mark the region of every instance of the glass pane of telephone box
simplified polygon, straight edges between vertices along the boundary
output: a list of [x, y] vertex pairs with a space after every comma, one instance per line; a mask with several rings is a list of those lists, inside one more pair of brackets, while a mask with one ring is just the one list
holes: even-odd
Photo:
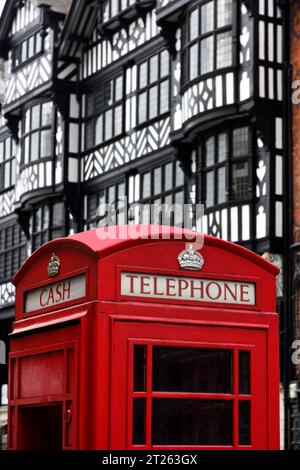
[[233, 403], [230, 399], [226, 401], [216, 400], [186, 399], [153, 399], [152, 418], [152, 445], [232, 445], [233, 439]]
[[165, 347], [164, 347], [157, 346], [153, 348], [153, 391], [175, 392], [210, 393], [232, 393], [232, 351], [217, 349]]
[[250, 351], [241, 351], [243, 350], [239, 351], [239, 393], [242, 394], [250, 394]]
[[134, 348], [134, 391], [145, 391], [146, 389], [146, 347], [143, 345], [135, 345]]
[[132, 437], [132, 441], [133, 445], [141, 445], [145, 444], [145, 434], [146, 412], [146, 399], [142, 398], [143, 399], [133, 399], [133, 418]]
[[251, 419], [251, 405], [250, 401], [240, 401], [239, 404], [239, 445], [250, 445], [251, 443], [251, 425], [250, 427]]

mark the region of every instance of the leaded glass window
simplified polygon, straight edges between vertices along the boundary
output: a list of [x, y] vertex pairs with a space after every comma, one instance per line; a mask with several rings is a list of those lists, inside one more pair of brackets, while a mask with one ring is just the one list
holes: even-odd
[[[166, 225], [172, 225], [183, 226], [183, 211], [185, 199], [184, 182], [184, 173], [178, 161], [172, 161], [161, 166], [142, 172], [140, 176], [140, 196], [137, 202], [141, 205], [142, 209], [139, 214], [139, 218], [140, 223], [160, 223]], [[175, 211], [170, 210], [174, 204]]]
[[112, 185], [106, 187], [97, 192], [89, 194], [85, 196], [85, 227], [87, 230], [92, 228], [110, 225], [118, 225], [125, 224], [127, 221], [125, 215], [125, 200], [124, 200], [126, 188], [125, 181]]
[[5, 190], [9, 188], [15, 184], [16, 171], [15, 168], [16, 146], [14, 141], [11, 137], [7, 137], [0, 141], [0, 191]]
[[26, 242], [26, 238], [24, 233], [20, 227], [18, 223], [14, 223], [0, 230], [0, 283], [6, 282], [10, 282], [12, 278], [26, 258], [27, 257]]
[[14, 68], [18, 67], [31, 60], [43, 52], [43, 40], [40, 31], [25, 39], [14, 47], [12, 51], [12, 67]]
[[188, 53], [184, 55], [187, 57], [187, 80], [192, 80], [200, 76], [208, 74], [218, 70], [232, 66], [233, 60], [232, 23], [232, 8], [233, 10], [232, 0], [206, 0], [198, 3], [197, 7], [188, 13], [187, 29], [186, 36]]
[[32, 247], [34, 251], [42, 245], [50, 240], [66, 236], [65, 223], [65, 212], [64, 203], [60, 201], [56, 201], [34, 207], [31, 219], [32, 239]]
[[85, 128], [85, 146], [88, 148], [98, 145], [121, 134], [123, 130], [123, 75], [119, 75], [100, 86], [86, 95], [86, 106], [85, 113], [86, 117]]
[[138, 67], [138, 100], [137, 121], [139, 125], [149, 120], [153, 119], [162, 114], [169, 111], [170, 107], [170, 58], [167, 50], [164, 50], [159, 53], [140, 63]]
[[199, 194], [198, 201], [204, 203], [207, 209], [217, 205], [225, 203], [228, 201], [243, 201], [251, 198], [251, 192], [250, 157], [250, 131], [248, 125], [230, 130], [222, 131], [207, 137], [200, 143], [198, 151], [198, 165], [199, 173], [198, 188]]
[[[185, 183], [184, 173], [178, 161], [172, 161], [129, 176], [118, 183], [106, 187], [97, 192], [85, 195], [85, 228], [88, 229], [98, 226], [103, 226], [130, 223], [162, 223], [179, 226], [183, 226], [183, 205], [185, 201], [184, 183]], [[171, 206], [177, 203], [177, 209], [172, 212]]]
[[52, 158], [53, 154], [52, 139], [53, 106], [51, 102], [45, 102], [33, 106], [25, 111], [25, 115], [23, 123], [22, 146], [22, 163], [25, 165], [41, 159]]
[[232, 177], [231, 198], [234, 200], [241, 200], [246, 199], [249, 195], [249, 181], [250, 177], [249, 158], [248, 160], [249, 152], [249, 127], [241, 127], [233, 131], [232, 142], [233, 140], [232, 165]]
[[124, 10], [128, 8], [132, 5], [136, 3], [136, 0], [104, 0], [103, 3], [103, 22], [107, 21], [117, 15]]

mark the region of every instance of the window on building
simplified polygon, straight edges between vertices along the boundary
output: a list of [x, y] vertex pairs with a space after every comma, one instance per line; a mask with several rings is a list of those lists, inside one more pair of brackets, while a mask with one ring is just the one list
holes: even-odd
[[108, 81], [92, 92], [86, 95], [86, 112], [85, 135], [85, 142], [86, 148], [89, 148], [111, 139], [121, 134], [123, 130], [123, 106], [122, 102], [123, 98], [123, 76], [120, 75], [115, 78]]
[[[178, 161], [173, 161], [147, 171], [142, 172], [139, 176], [139, 196], [134, 198], [129, 193], [129, 208], [134, 215], [133, 222], [146, 224], [150, 223], [155, 224], [171, 225], [182, 226], [184, 219], [184, 204], [185, 200], [184, 181], [184, 173]], [[140, 209], [138, 213], [134, 213], [134, 208], [136, 204], [140, 204]]]
[[[137, 66], [137, 77], [134, 73], [134, 78], [127, 75], [127, 82], [125, 86], [125, 80], [123, 75], [119, 75], [103, 84], [96, 89], [86, 94], [85, 107], [85, 149], [89, 149], [94, 146], [97, 146], [119, 136], [124, 132], [129, 130], [128, 127], [130, 121], [130, 130], [138, 124], [146, 123], [149, 120], [157, 118], [170, 110], [170, 58], [168, 50], [164, 50], [156, 54], [141, 62]], [[132, 101], [129, 113], [124, 116], [124, 106], [125, 96], [128, 104], [130, 99]], [[132, 115], [133, 113], [135, 117], [133, 120]]]
[[232, 0], [206, 0], [200, 2], [195, 9], [188, 13], [187, 38], [187, 51], [186, 55], [187, 59], [188, 80], [192, 80], [198, 77], [226, 67], [231, 67], [233, 58], [232, 27]]
[[250, 197], [249, 191], [250, 183], [250, 164], [249, 160], [250, 148], [250, 141], [249, 128], [247, 126], [234, 129], [231, 131], [226, 131], [207, 137], [200, 145], [198, 154], [199, 158], [198, 162], [199, 174], [198, 186], [200, 195], [200, 201], [204, 203], [207, 208], [230, 201], [242, 201]]
[[51, 158], [53, 154], [52, 149], [52, 138], [53, 106], [51, 102], [46, 102], [44, 103], [40, 103], [26, 110], [23, 125], [22, 148], [22, 163], [25, 164], [31, 163], [40, 159]]
[[139, 64], [138, 69], [138, 109], [137, 122], [140, 124], [150, 119], [156, 118], [159, 115], [169, 111], [170, 105], [170, 58], [167, 50], [164, 50]]
[[233, 148], [232, 152], [231, 173], [232, 182], [231, 183], [231, 200], [241, 200], [246, 199], [249, 195], [249, 181], [250, 177], [249, 156], [249, 127], [241, 127], [233, 131], [232, 142]]
[[11, 137], [7, 137], [7, 138], [0, 141], [0, 191], [7, 189], [15, 184], [15, 180], [16, 172], [15, 168], [16, 146], [14, 141]]
[[33, 250], [35, 250], [48, 241], [54, 239], [65, 236], [65, 211], [63, 202], [52, 202], [47, 204], [41, 205], [34, 208], [31, 222], [32, 232], [32, 246]]
[[125, 208], [126, 206], [124, 198], [126, 194], [126, 187], [125, 182], [120, 182], [120, 183], [109, 186], [96, 193], [87, 195], [85, 198], [85, 211], [86, 229], [94, 228], [98, 226], [117, 225], [125, 224], [127, 221], [125, 214]]
[[226, 164], [228, 156], [228, 135], [225, 133], [221, 133], [216, 136], [212, 136], [206, 139], [202, 150], [203, 154], [203, 176], [204, 182], [206, 207], [210, 207], [216, 204], [220, 204], [226, 202]]
[[85, 228], [90, 229], [97, 226], [101, 226], [130, 223], [142, 223], [146, 224], [151, 223], [155, 224], [160, 223], [171, 225], [183, 226], [183, 220], [184, 210], [183, 206], [185, 197], [184, 188], [184, 173], [177, 160], [162, 165], [137, 174], [128, 176], [127, 181], [123, 181], [117, 184], [109, 186], [96, 193], [85, 196]]
[[15, 274], [21, 265], [27, 257], [26, 239], [25, 235], [18, 224], [16, 223], [3, 228], [0, 231], [0, 284], [6, 282], [10, 282], [12, 278]]
[[16, 45], [12, 51], [12, 64], [13, 68], [17, 67], [30, 60], [34, 58], [43, 51], [43, 41], [40, 32], [37, 32]]
[[117, 15], [122, 11], [126, 9], [132, 5], [136, 3], [136, 0], [104, 0], [103, 5], [103, 21], [107, 21], [111, 18]]

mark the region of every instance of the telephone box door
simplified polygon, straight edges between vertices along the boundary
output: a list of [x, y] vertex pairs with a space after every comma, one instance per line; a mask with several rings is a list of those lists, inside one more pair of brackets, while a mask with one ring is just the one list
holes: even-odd
[[79, 331], [78, 326], [72, 326], [41, 333], [31, 336], [31, 349], [25, 349], [28, 338], [24, 336], [12, 341], [12, 351], [10, 355], [10, 415], [11, 423], [9, 435], [9, 448], [23, 450], [70, 450], [75, 449], [77, 444], [76, 411], [76, 403], [77, 395], [76, 388], [78, 368], [78, 339]]
[[113, 328], [112, 360], [111, 449], [263, 449], [267, 449], [267, 407], [266, 334], [264, 330], [203, 326], [191, 326], [115, 321]]

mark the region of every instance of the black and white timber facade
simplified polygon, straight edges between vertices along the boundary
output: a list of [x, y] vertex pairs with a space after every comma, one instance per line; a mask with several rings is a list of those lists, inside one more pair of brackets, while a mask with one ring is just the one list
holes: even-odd
[[[101, 202], [117, 206], [124, 195], [128, 200], [127, 210], [117, 210], [117, 223], [159, 223], [146, 208], [142, 214], [134, 209], [136, 204], [150, 205], [155, 203], [205, 205], [203, 229], [206, 233], [241, 244], [276, 263], [283, 270], [278, 285], [278, 307], [283, 319], [287, 314], [284, 308], [286, 208], [286, 172], [288, 132], [285, 84], [288, 76], [287, 28], [289, 3], [272, 0], [89, 0], [61, 1], [7, 0], [0, 21], [0, 54], [2, 58], [4, 87], [0, 123], [0, 339], [6, 343], [14, 313], [14, 288], [10, 280], [28, 255], [49, 240], [94, 227], [103, 220], [98, 208]], [[7, 387], [7, 370], [0, 365], [0, 401], [5, 411]], [[175, 213], [169, 223], [182, 226], [181, 214]], [[282, 319], [282, 349], [284, 353], [286, 324]]]

